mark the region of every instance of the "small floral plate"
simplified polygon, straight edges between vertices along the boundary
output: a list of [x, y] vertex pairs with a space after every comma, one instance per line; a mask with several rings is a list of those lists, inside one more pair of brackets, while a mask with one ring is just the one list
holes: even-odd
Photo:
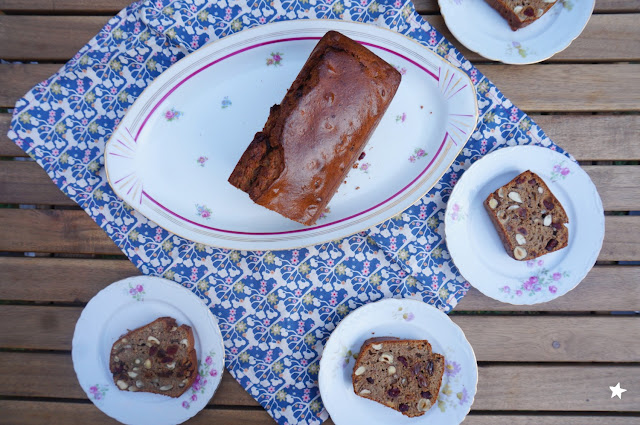
[[[601, 248], [604, 236], [604, 216], [602, 203], [595, 186], [585, 171], [576, 163], [551, 149], [535, 146], [515, 146], [501, 149], [482, 158], [470, 167], [455, 186], [447, 205], [445, 216], [445, 231], [447, 246], [454, 262], [462, 275], [472, 285], [486, 295], [500, 301], [520, 305], [535, 304], [550, 301], [566, 293], [578, 285], [595, 263]], [[564, 208], [569, 218], [569, 241], [567, 247], [530, 261], [517, 261], [507, 254], [483, 205], [484, 198], [525, 170], [530, 170], [542, 178]]]
[[[224, 350], [221, 334], [216, 320], [205, 305], [194, 294], [175, 283], [156, 277], [140, 276], [125, 279], [111, 284], [92, 298], [83, 311], [76, 325], [72, 345], [72, 356], [74, 368], [80, 384], [91, 401], [107, 415], [125, 424], [152, 424], [157, 425], [182, 423], [204, 408], [212, 397], [220, 383], [224, 367]], [[109, 368], [110, 351], [113, 343], [122, 335], [131, 330], [146, 324], [162, 316], [174, 317], [179, 324], [188, 324], [193, 330], [198, 363], [198, 375], [192, 387], [179, 398], [149, 393], [121, 391], [114, 383]]]
[[578, 37], [585, 27], [593, 11], [595, 0], [559, 0], [539, 19], [527, 26], [516, 31], [512, 31], [506, 20], [484, 0], [438, 0], [446, 25], [457, 40], [469, 49], [478, 53], [486, 58], [509, 64], [528, 64], [542, 61], [567, 48], [574, 39]]
[[[331, 335], [325, 346], [320, 363], [319, 384], [322, 400], [335, 425], [353, 424], [384, 425], [392, 424], [397, 425], [407, 424], [454, 425], [461, 423], [469, 412], [476, 393], [478, 375], [475, 354], [461, 329], [445, 314], [434, 307], [420, 301], [409, 299], [386, 299], [360, 307], [344, 318]], [[378, 403], [358, 396], [353, 391], [351, 375], [361, 345], [367, 338], [389, 336], [405, 339], [427, 339], [435, 352], [445, 356], [445, 372], [436, 404], [422, 416], [411, 418]]]

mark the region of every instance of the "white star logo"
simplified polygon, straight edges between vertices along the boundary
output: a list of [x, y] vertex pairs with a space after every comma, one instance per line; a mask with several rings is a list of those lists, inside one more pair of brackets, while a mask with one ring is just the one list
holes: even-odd
[[619, 399], [621, 399], [621, 397], [622, 393], [627, 391], [626, 389], [622, 389], [620, 386], [620, 383], [619, 383], [614, 387], [609, 387], [612, 392], [611, 398], [618, 396]]

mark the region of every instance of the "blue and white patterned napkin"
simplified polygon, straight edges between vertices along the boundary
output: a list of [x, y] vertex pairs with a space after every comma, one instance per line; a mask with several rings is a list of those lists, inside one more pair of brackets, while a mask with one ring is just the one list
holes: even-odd
[[[531, 120], [500, 93], [498, 89], [456, 51], [454, 47], [416, 13], [409, 0], [337, 0], [219, 0], [138, 1], [119, 13], [55, 75], [39, 84], [16, 103], [9, 136], [44, 168], [55, 184], [90, 215], [144, 274], [166, 277], [190, 289], [208, 304], [219, 321], [225, 343], [227, 368], [240, 383], [280, 424], [317, 424], [329, 417], [322, 404], [317, 385], [319, 354], [331, 331], [344, 316], [363, 304], [386, 297], [415, 298], [449, 312], [469, 288], [452, 263], [443, 239], [444, 208], [453, 186], [470, 164], [493, 149], [518, 144], [538, 144], [559, 150]], [[131, 209], [114, 194], [106, 179], [103, 154], [106, 141], [129, 107], [151, 81], [172, 64], [208, 42], [268, 22], [305, 18], [327, 18], [371, 23], [412, 37], [468, 73], [476, 87], [480, 112], [479, 124], [465, 148], [443, 178], [426, 196], [403, 213], [374, 228], [339, 241], [292, 251], [262, 252], [236, 252], [193, 243], [163, 229]]]

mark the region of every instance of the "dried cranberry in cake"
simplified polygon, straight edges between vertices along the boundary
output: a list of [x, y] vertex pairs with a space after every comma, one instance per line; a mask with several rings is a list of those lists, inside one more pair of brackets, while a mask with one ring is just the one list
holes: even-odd
[[558, 0], [486, 0], [488, 4], [496, 10], [503, 18], [507, 20], [512, 30], [515, 31], [528, 25], [538, 19], [548, 11]]
[[432, 352], [429, 342], [425, 340], [403, 340], [381, 337], [376, 337], [364, 342], [357, 359], [352, 376], [354, 392], [361, 397], [370, 399], [393, 409], [409, 417], [421, 416], [435, 404], [440, 390], [445, 365], [444, 356]]
[[565, 224], [569, 222], [567, 215], [560, 203], [540, 177], [531, 171], [526, 171], [505, 185], [499, 188], [485, 199], [484, 205], [493, 223], [508, 254], [516, 260], [529, 260], [563, 248], [567, 246], [569, 234]]
[[146, 325], [129, 332], [121, 337], [113, 344], [110, 355], [110, 370], [113, 375], [114, 382], [120, 390], [135, 392], [148, 392], [166, 395], [172, 397], [178, 397], [190, 388], [197, 375], [197, 360], [192, 329], [186, 325], [178, 326], [174, 318], [168, 317], [161, 317]]

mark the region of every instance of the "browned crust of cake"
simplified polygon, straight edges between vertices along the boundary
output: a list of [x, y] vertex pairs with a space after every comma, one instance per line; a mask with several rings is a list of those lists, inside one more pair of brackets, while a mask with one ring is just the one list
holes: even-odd
[[444, 356], [432, 352], [430, 343], [426, 340], [405, 340], [389, 337], [377, 337], [366, 340], [361, 348], [352, 373], [353, 390], [358, 396], [372, 400], [391, 408], [409, 417], [421, 416], [436, 404], [445, 369], [445, 361]]
[[[493, 224], [508, 255], [513, 258], [520, 261], [527, 261], [561, 249], [568, 245], [569, 234], [566, 225], [570, 221], [563, 207], [544, 181], [536, 174], [527, 170], [516, 177], [487, 196], [483, 204]], [[509, 192], [516, 191], [524, 202], [518, 203], [509, 198]], [[516, 236], [519, 232], [523, 237], [526, 243], [521, 245], [517, 243]], [[526, 255], [518, 257], [516, 253], [516, 248], [522, 248], [526, 251]], [[551, 215], [551, 223], [545, 227], [544, 220], [547, 214]], [[542, 245], [531, 243], [536, 238], [545, 240]], [[497, 203], [493, 209], [490, 203], [494, 199]], [[515, 209], [508, 210], [514, 206], [519, 206]], [[538, 187], [543, 190], [540, 194]], [[524, 234], [521, 229], [525, 229]], [[517, 253], [522, 254], [522, 250]]]
[[280, 104], [271, 108], [269, 117], [262, 131], [258, 132], [227, 180], [234, 186], [248, 193], [253, 201], [288, 218], [306, 225], [314, 224], [320, 216], [360, 154], [388, 107], [400, 83], [401, 75], [396, 69], [358, 43], [335, 31], [329, 31], [319, 41]]
[[[509, 0], [485, 0], [488, 4], [496, 10], [502, 17], [508, 21], [510, 27], [514, 31], [527, 26], [541, 17], [555, 4], [555, 1], [551, 3], [547, 3], [538, 1], [533, 1], [529, 3], [535, 3], [535, 7], [528, 5], [524, 6], [523, 13], [528, 8], [533, 11], [532, 16], [518, 15], [514, 10], [513, 6], [508, 4], [513, 2]], [[538, 9], [542, 10], [541, 14], [537, 16]]]
[[[147, 392], [165, 395], [176, 398], [180, 396], [191, 387], [197, 376], [197, 359], [194, 336], [191, 327], [185, 324], [178, 326], [175, 319], [170, 317], [160, 317], [152, 322], [131, 331], [123, 335], [114, 342], [110, 354], [110, 370], [113, 375], [114, 382], [120, 390], [135, 392]], [[154, 336], [155, 340], [149, 338]]]

